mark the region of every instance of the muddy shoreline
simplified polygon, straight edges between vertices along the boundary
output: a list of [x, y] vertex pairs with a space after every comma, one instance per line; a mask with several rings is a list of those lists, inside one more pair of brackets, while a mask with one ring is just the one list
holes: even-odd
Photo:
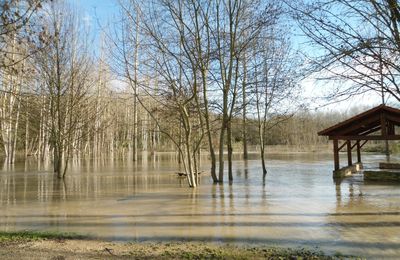
[[40, 233], [32, 232], [20, 232], [6, 233], [4, 232], [0, 234], [0, 259], [55, 259], [59, 260], [68, 259], [335, 259], [350, 258], [338, 254], [334, 256], [327, 255], [322, 252], [314, 251], [302, 248], [291, 249], [287, 248], [283, 248], [252, 246], [242, 246], [201, 242], [197, 243], [192, 242], [156, 243], [151, 242], [135, 243], [128, 242], [122, 243], [109, 242], [73, 234]]
[[262, 247], [241, 247], [230, 245], [217, 245], [209, 243], [116, 243], [94, 240], [69, 240], [48, 239], [44, 240], [26, 241], [0, 243], [0, 259], [55, 259], [59, 260], [66, 259], [341, 259], [341, 256], [328, 256], [321, 252], [314, 252], [303, 249], [286, 249]]

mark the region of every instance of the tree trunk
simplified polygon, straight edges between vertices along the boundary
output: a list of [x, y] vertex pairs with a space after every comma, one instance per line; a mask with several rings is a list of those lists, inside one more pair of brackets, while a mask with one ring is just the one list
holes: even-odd
[[233, 155], [232, 138], [231, 123], [230, 121], [227, 125], [227, 141], [228, 159], [228, 169], [229, 181], [233, 181], [233, 172], [232, 165]]
[[225, 125], [223, 122], [222, 125], [220, 132], [219, 149], [219, 176], [218, 180], [221, 184], [223, 182], [224, 176], [224, 139], [225, 129]]
[[[29, 147], [30, 149], [29, 144], [29, 116], [28, 109], [26, 111], [26, 117], [25, 134], [25, 157], [27, 158], [29, 155]], [[28, 108], [28, 106], [27, 104], [26, 108]], [[40, 121], [39, 124], [40, 126]]]
[[216, 173], [216, 157], [213, 143], [212, 136], [210, 121], [209, 114], [207, 92], [207, 87], [205, 81], [207, 77], [205, 72], [203, 69], [202, 73], [203, 83], [203, 91], [204, 113], [205, 120], [207, 133], [209, 150], [210, 154], [211, 166], [211, 175], [214, 183], [218, 182], [218, 179]]
[[267, 173], [267, 172], [265, 160], [265, 148], [264, 144], [261, 144], [260, 147], [260, 153], [262, 165], [263, 175], [264, 177]]
[[133, 125], [134, 129], [133, 134], [134, 135], [133, 142], [133, 160], [135, 161], [137, 160], [138, 138], [138, 118], [137, 105], [138, 85], [137, 80], [138, 82], [138, 63], [139, 63], [138, 59], [139, 39], [138, 40], [139, 35], [138, 30], [139, 32], [139, 13], [137, 9], [136, 11], [136, 19], [135, 38], [135, 42], [134, 63], [134, 91], [133, 114], [134, 112], [133, 118], [134, 120]]
[[242, 129], [243, 149], [243, 157], [244, 159], [248, 159], [247, 137], [247, 122], [246, 118], [247, 108], [247, 98], [246, 94], [247, 76], [247, 64], [246, 55], [244, 55], [243, 64], [243, 75], [242, 94], [243, 111], [242, 120]]
[[13, 141], [12, 148], [11, 159], [11, 163], [13, 163], [15, 162], [16, 150], [18, 135], [19, 122], [20, 114], [21, 101], [19, 99], [18, 101], [17, 112], [15, 124], [13, 132]]

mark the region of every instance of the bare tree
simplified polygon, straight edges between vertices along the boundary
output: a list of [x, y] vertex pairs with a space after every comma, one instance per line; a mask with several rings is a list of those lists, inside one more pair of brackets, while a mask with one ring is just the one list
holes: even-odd
[[251, 1], [231, 0], [229, 1], [215, 1], [212, 6], [213, 14], [215, 18], [212, 23], [209, 23], [212, 39], [215, 45], [215, 57], [213, 75], [221, 92], [221, 122], [219, 140], [219, 175], [218, 180], [222, 183], [224, 176], [224, 159], [225, 133], [228, 153], [228, 170], [229, 180], [233, 180], [232, 169], [232, 157], [233, 153], [232, 136], [232, 129], [231, 122], [233, 117], [240, 108], [238, 110], [237, 104], [240, 87], [240, 83], [243, 78], [240, 72], [240, 68], [243, 61], [244, 54], [251, 44], [265, 28], [275, 23], [276, 17], [280, 15], [279, 5], [271, 1]]
[[[246, 100], [246, 64], [245, 54], [262, 31], [276, 22], [276, 17], [280, 15], [280, 6], [268, 1], [243, 1], [237, 0], [219, 1], [182, 0], [177, 2], [166, 0], [159, 0], [142, 6], [140, 12], [142, 20], [141, 22], [142, 44], [146, 58], [142, 63], [143, 74], [160, 77], [157, 95], [141, 83], [141, 95], [154, 96], [152, 103], [159, 103], [158, 110], [168, 115], [173, 107], [178, 112], [179, 118], [169, 120], [176, 122], [179, 131], [174, 142], [177, 150], [186, 155], [182, 159], [189, 169], [188, 174], [192, 173], [190, 157], [193, 161], [193, 165], [197, 164], [194, 154], [199, 151], [203, 137], [207, 136], [211, 162], [211, 175], [214, 182], [222, 182], [224, 177], [224, 152], [226, 144], [228, 151], [228, 167], [229, 179], [233, 180], [232, 159], [233, 152], [232, 121], [242, 107], [237, 103], [241, 89]], [[120, 44], [115, 44], [120, 51], [118, 55], [125, 65], [125, 76], [136, 92], [138, 84], [137, 69], [131, 57], [137, 50], [136, 42], [139, 27], [137, 22], [138, 12], [137, 3], [133, 1], [121, 1], [120, 3], [126, 18], [123, 22], [128, 28], [122, 31]], [[219, 176], [216, 175], [216, 157], [212, 135], [216, 129], [211, 121], [214, 113], [220, 112], [213, 106], [218, 103], [221, 115], [219, 130]], [[218, 93], [211, 102], [208, 94], [210, 91]], [[164, 133], [172, 130], [158, 123]], [[173, 139], [175, 135], [169, 132], [168, 136]]]
[[[143, 7], [142, 13], [148, 14], [142, 21], [143, 34], [146, 35], [146, 54], [149, 58], [145, 65], [148, 74], [158, 75], [157, 93], [153, 93], [145, 83], [141, 85], [142, 96], [146, 96], [158, 105], [156, 109], [169, 121], [160, 120], [154, 116], [156, 112], [144, 104], [143, 99], [137, 97], [138, 101], [149, 113], [157, 124], [158, 130], [165, 134], [174, 144], [179, 153], [189, 185], [195, 188], [198, 184], [198, 163], [197, 155], [204, 135], [202, 117], [195, 116], [199, 111], [199, 71], [198, 64], [193, 60], [191, 43], [193, 39], [190, 31], [184, 21], [187, 16], [185, 12], [187, 6], [185, 1], [174, 2], [170, 1], [159, 1]], [[138, 17], [138, 8], [131, 10], [129, 3], [122, 8], [132, 17]], [[132, 84], [137, 84], [138, 80], [135, 74], [126, 73], [125, 75]], [[133, 49], [123, 44], [124, 54]], [[176, 127], [171, 127], [171, 124], [179, 126], [182, 131], [175, 131]], [[129, 64], [129, 59], [124, 58], [125, 64]], [[122, 42], [126, 44], [127, 40]]]
[[139, 66], [140, 32], [140, 17], [141, 13], [139, 4], [133, 0], [124, 1], [120, 0], [119, 5], [121, 9], [121, 16], [122, 16], [119, 27], [120, 29], [120, 33], [117, 32], [112, 39], [112, 44], [115, 49], [112, 54], [112, 58], [117, 64], [124, 68], [122, 71], [115, 69], [127, 82], [131, 88], [133, 93], [133, 131], [131, 135], [132, 141], [132, 151], [133, 159], [137, 160], [139, 136], [138, 129], [138, 106], [139, 84]]
[[38, 10], [41, 6], [41, 1], [15, 1], [8, 0], [0, 3], [0, 100], [0, 124], [1, 134], [5, 155], [5, 164], [14, 163], [20, 122], [21, 100], [19, 96], [31, 75], [29, 65], [25, 59], [37, 49], [32, 47], [32, 43], [39, 38], [28, 34], [36, 29], [33, 21]]
[[76, 15], [65, 5], [58, 3], [51, 3], [46, 10], [47, 14], [45, 22], [46, 32], [48, 45], [41, 51], [35, 55], [35, 59], [38, 75], [41, 79], [43, 92], [39, 93], [45, 97], [45, 103], [48, 107], [49, 119], [44, 125], [50, 133], [49, 139], [50, 147], [53, 151], [54, 171], [59, 178], [64, 178], [68, 166], [68, 162], [72, 152], [74, 141], [77, 137], [76, 135], [84, 122], [81, 121], [88, 112], [85, 108], [88, 104], [87, 96], [90, 85], [89, 69], [91, 63], [88, 57], [87, 41], [85, 37], [83, 28], [79, 26], [79, 21]]
[[15, 48], [15, 43], [21, 45], [36, 42], [40, 39], [40, 31], [37, 27], [35, 22], [37, 12], [42, 6], [45, 0], [3, 0], [0, 4], [0, 68], [11, 67], [19, 63], [36, 51], [36, 48], [25, 49], [21, 52], [22, 49]]
[[371, 91], [400, 100], [399, 75], [400, 68], [398, 62], [400, 54], [400, 34], [399, 30], [400, 20], [400, 8], [397, 0], [358, 0], [354, 1], [344, 0], [336, 0], [332, 1], [311, 1], [295, 3], [288, 2], [302, 30], [310, 41], [310, 46], [314, 47], [313, 51], [308, 53], [312, 64], [312, 72], [318, 72], [317, 77], [327, 80], [339, 80], [343, 84], [332, 90], [331, 97], [346, 99], [351, 96]]
[[276, 28], [271, 28], [260, 39], [254, 49], [252, 57], [252, 73], [251, 75], [254, 80], [252, 87], [255, 101], [254, 106], [256, 114], [256, 121], [263, 174], [266, 175], [267, 171], [265, 157], [266, 138], [269, 130], [279, 125], [292, 116], [298, 106], [295, 101], [297, 94], [300, 64], [299, 59], [294, 57], [290, 47], [290, 43], [288, 38], [284, 36], [285, 32]]

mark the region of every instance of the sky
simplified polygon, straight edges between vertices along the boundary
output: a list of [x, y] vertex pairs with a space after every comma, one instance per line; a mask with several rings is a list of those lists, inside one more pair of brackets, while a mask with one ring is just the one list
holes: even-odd
[[118, 4], [117, 0], [66, 0], [82, 14], [82, 20], [90, 25], [92, 35], [91, 35], [94, 41], [95, 47], [97, 50], [99, 43], [99, 36], [104, 28], [108, 25], [112, 24], [112, 22], [115, 22], [119, 14]]
[[[112, 23], [117, 21], [119, 15], [118, 0], [66, 0], [70, 3], [83, 15], [82, 20], [88, 24], [92, 30], [91, 31], [91, 37], [93, 40], [93, 49], [95, 53], [98, 53], [99, 47], [99, 37], [103, 29], [108, 26], [112, 26]], [[355, 107], [372, 107], [380, 104], [381, 98], [378, 93], [369, 93], [365, 95], [361, 95], [343, 102], [327, 105], [326, 102], [317, 98], [324, 95], [324, 89], [326, 89], [326, 85], [321, 85], [321, 82], [317, 82], [313, 79], [307, 79], [301, 83], [303, 87], [303, 97], [307, 99], [313, 100], [310, 105], [311, 111], [316, 109], [326, 111], [338, 110], [344, 112], [350, 111]], [[306, 48], [306, 45], [301, 43], [305, 39], [299, 36], [295, 36], [296, 45]]]
[[68, 0], [69, 2], [80, 9], [81, 9], [85, 16], [86, 15], [89, 20], [90, 18], [92, 22], [95, 22], [96, 18], [99, 18], [100, 21], [107, 21], [107, 19], [112, 18], [113, 15], [117, 15], [118, 13], [118, 4], [116, 0]]

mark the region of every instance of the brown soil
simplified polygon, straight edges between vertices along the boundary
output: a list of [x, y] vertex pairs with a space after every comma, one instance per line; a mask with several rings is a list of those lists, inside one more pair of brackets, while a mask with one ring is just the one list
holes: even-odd
[[51, 259], [55, 260], [72, 259], [335, 259], [337, 258], [325, 256], [321, 253], [312, 252], [305, 250], [297, 250], [254, 247], [240, 247], [231, 245], [198, 243], [116, 243], [93, 240], [69, 240], [48, 239], [44, 240], [24, 241], [0, 242], [0, 259]]

